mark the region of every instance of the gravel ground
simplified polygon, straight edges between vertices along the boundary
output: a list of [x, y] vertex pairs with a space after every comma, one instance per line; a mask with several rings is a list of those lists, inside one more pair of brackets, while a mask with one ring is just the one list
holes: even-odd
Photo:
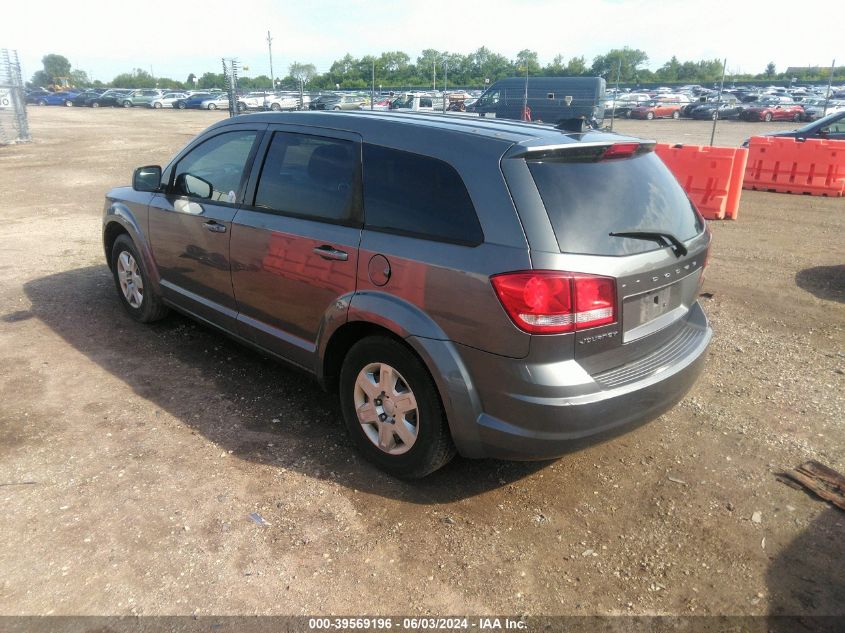
[[[744, 191], [738, 221], [713, 223], [714, 247], [702, 301], [716, 331], [704, 375], [682, 403], [659, 419], [621, 437], [550, 462], [526, 463], [458, 460], [424, 481], [411, 484], [389, 478], [359, 460], [346, 443], [336, 402], [308, 379], [177, 315], [151, 327], [132, 323], [119, 306], [99, 242], [103, 192], [129, 180], [133, 166], [163, 162], [220, 113], [34, 107], [30, 112], [34, 143], [0, 148], [0, 504], [0, 614], [445, 614], [450, 613], [611, 614], [845, 615], [845, 514], [776, 480], [774, 473], [812, 458], [845, 472], [843, 387], [845, 366], [845, 200]], [[617, 121], [616, 130], [670, 142], [699, 143], [709, 141], [710, 121]], [[720, 122], [716, 143], [734, 145], [756, 132], [784, 125]]]

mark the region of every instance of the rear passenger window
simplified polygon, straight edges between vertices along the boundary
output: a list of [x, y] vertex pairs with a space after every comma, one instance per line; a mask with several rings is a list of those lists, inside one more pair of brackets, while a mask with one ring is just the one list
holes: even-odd
[[455, 169], [444, 161], [412, 153], [364, 144], [364, 203], [365, 225], [369, 228], [427, 239], [473, 245], [483, 242], [483, 234], [473, 205], [464, 183]]
[[258, 183], [254, 205], [261, 208], [311, 219], [342, 223], [354, 223], [359, 216], [358, 188], [359, 160], [358, 144], [348, 141], [300, 134], [276, 132], [270, 144]]

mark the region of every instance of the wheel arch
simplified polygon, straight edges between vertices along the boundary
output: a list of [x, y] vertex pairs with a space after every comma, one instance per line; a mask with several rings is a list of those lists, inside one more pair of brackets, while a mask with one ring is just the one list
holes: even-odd
[[158, 270], [144, 230], [138, 220], [127, 205], [116, 200], [107, 200], [107, 206], [103, 221], [103, 232], [102, 236], [104, 252], [107, 264], [111, 270], [112, 265], [111, 256], [114, 244], [120, 235], [128, 235], [141, 255], [150, 282], [153, 286], [155, 291], [160, 292], [159, 277]]
[[336, 391], [343, 359], [355, 343], [369, 336], [385, 336], [404, 344], [421, 362], [433, 379], [445, 411], [453, 441], [461, 454], [470, 457], [482, 456], [482, 451], [476, 421], [482, 411], [479, 397], [473, 385], [471, 377], [459, 354], [457, 347], [434, 322], [417, 308], [395, 297], [382, 293], [356, 293], [350, 303], [348, 319], [338, 324], [331, 332], [323, 330], [318, 342], [317, 377], [321, 385], [329, 391]]

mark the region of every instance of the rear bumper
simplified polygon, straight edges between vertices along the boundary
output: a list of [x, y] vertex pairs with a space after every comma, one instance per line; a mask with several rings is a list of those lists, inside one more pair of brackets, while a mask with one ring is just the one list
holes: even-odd
[[531, 460], [555, 458], [589, 444], [594, 444], [632, 429], [655, 418], [676, 404], [693, 385], [701, 372], [712, 333], [702, 310], [696, 302], [691, 310], [687, 323], [670, 341], [644, 358], [595, 376], [590, 376], [574, 361], [533, 367], [523, 359], [491, 359], [489, 355], [477, 351], [462, 355], [480, 398], [482, 412], [475, 421], [472, 436], [474, 441], [457, 446], [464, 456], [522, 460]]

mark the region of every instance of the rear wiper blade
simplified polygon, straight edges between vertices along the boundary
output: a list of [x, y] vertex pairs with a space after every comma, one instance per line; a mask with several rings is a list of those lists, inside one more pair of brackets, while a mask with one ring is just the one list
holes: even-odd
[[649, 230], [632, 230], [634, 231], [610, 232], [609, 236], [649, 240], [657, 241], [667, 246], [671, 246], [673, 251], [678, 258], [687, 255], [688, 250], [681, 240], [671, 233], [663, 231]]

